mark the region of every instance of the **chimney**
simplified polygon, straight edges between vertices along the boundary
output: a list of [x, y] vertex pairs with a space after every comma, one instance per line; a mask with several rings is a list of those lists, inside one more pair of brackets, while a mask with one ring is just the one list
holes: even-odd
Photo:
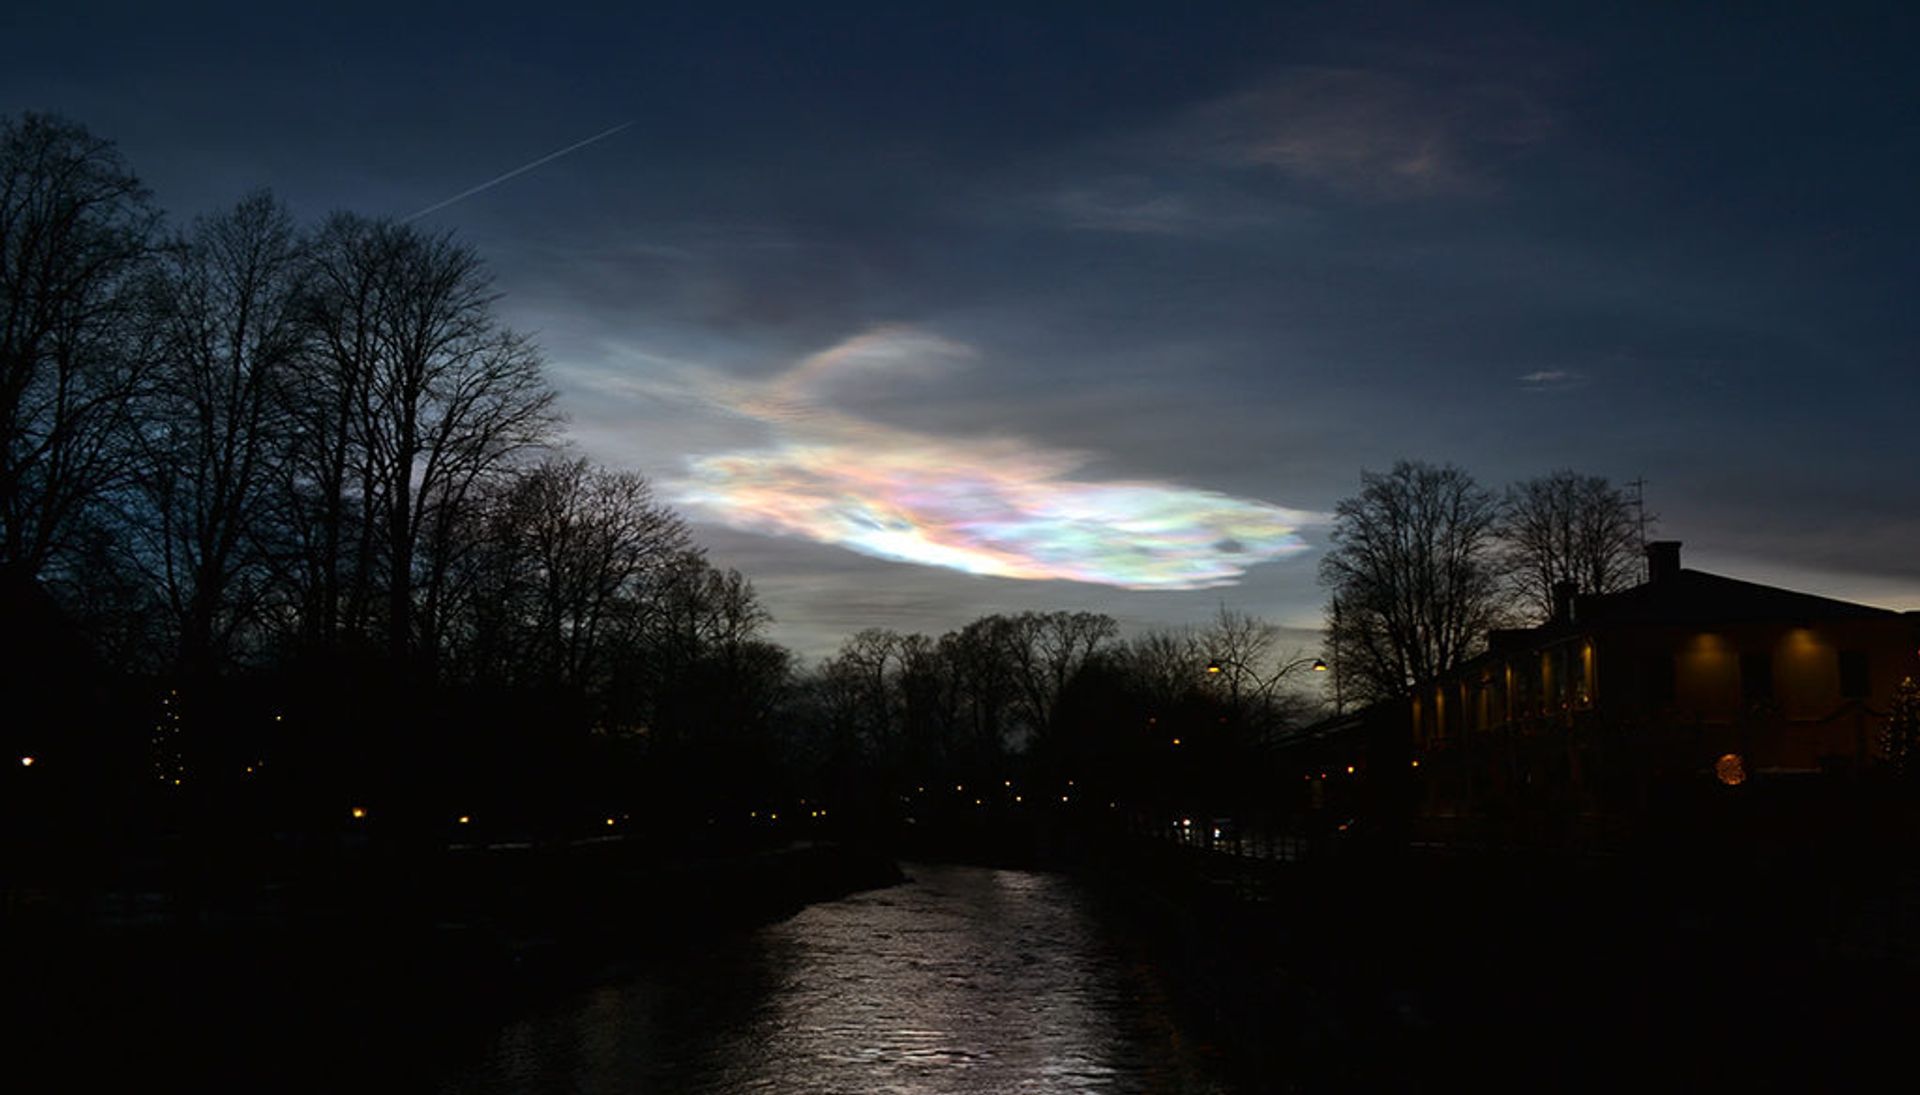
[[1659, 584], [1676, 577], [1681, 569], [1680, 558], [1681, 541], [1670, 540], [1648, 542], [1645, 546], [1648, 563], [1649, 582]]
[[1553, 611], [1549, 622], [1559, 624], [1571, 623], [1574, 619], [1575, 611], [1575, 599], [1578, 588], [1576, 582], [1569, 580], [1562, 580], [1554, 583], [1552, 587]]

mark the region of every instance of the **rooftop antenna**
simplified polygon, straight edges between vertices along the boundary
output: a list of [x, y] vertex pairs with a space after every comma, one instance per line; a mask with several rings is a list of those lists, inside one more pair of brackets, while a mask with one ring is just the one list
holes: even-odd
[[1641, 562], [1647, 579], [1651, 579], [1650, 568], [1646, 555], [1646, 513], [1644, 503], [1644, 489], [1647, 483], [1643, 476], [1639, 476], [1625, 484], [1633, 489], [1633, 503], [1636, 513]]

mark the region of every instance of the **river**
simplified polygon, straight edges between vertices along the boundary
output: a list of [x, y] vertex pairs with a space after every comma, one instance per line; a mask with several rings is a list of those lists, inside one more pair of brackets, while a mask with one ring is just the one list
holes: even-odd
[[955, 866], [913, 865], [908, 883], [810, 907], [783, 922], [701, 944], [627, 982], [596, 988], [514, 1020], [449, 1068], [438, 1086], [442, 1092], [661, 1092], [898, 1093], [906, 1095], [1102, 1092], [1220, 1092], [1228, 1090], [1212, 1055], [1175, 1020], [1160, 973], [1107, 931], [1092, 899], [1064, 875]]

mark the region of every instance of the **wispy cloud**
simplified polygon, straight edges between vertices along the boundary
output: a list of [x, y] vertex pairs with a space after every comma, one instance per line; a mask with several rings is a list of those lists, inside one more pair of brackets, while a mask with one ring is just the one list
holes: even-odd
[[1515, 379], [1527, 390], [1544, 390], [1563, 389], [1583, 386], [1587, 380], [1586, 374], [1573, 370], [1559, 369], [1539, 370], [1521, 375]]
[[1181, 145], [1190, 154], [1230, 164], [1267, 167], [1295, 179], [1366, 197], [1388, 199], [1479, 193], [1491, 188], [1495, 179], [1484, 160], [1490, 150], [1528, 145], [1542, 139], [1550, 129], [1549, 116], [1532, 97], [1517, 88], [1488, 80], [1443, 86], [1367, 69], [1304, 67], [1286, 70], [1258, 86], [1198, 108], [1182, 125]]
[[716, 406], [769, 427], [772, 444], [692, 457], [685, 477], [665, 484], [670, 497], [699, 517], [739, 529], [839, 545], [868, 555], [979, 574], [1024, 579], [1063, 579], [1133, 589], [1201, 589], [1233, 584], [1252, 566], [1305, 551], [1298, 528], [1323, 520], [1318, 514], [1149, 479], [1102, 482], [1074, 478], [1087, 457], [1010, 438], [954, 439], [899, 429], [836, 410], [831, 401], [849, 385], [887, 384], [927, 377], [963, 365], [975, 352], [964, 344], [908, 327], [882, 327], [844, 341], [759, 384], [707, 378], [704, 390]]

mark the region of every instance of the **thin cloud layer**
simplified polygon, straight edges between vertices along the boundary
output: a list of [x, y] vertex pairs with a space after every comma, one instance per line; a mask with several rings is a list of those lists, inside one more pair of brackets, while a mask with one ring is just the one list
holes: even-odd
[[1585, 374], [1575, 371], [1562, 369], [1536, 370], [1516, 378], [1522, 387], [1528, 390], [1549, 390], [1579, 387], [1584, 385], [1587, 379]]
[[766, 384], [708, 383], [708, 398], [725, 409], [763, 424], [774, 436], [766, 446], [692, 457], [686, 478], [666, 485], [674, 500], [701, 518], [739, 529], [838, 545], [871, 556], [1002, 578], [1071, 580], [1137, 590], [1192, 590], [1233, 584], [1252, 566], [1305, 551], [1297, 530], [1319, 516], [1266, 503], [1157, 481], [1096, 482], [1073, 477], [1086, 457], [1008, 439], [958, 440], [893, 428], [834, 409], [827, 401], [846, 384], [872, 385], [926, 377], [962, 364], [973, 352], [962, 344], [908, 328], [879, 328], [811, 356]]
[[1525, 146], [1543, 138], [1551, 124], [1533, 99], [1515, 87], [1482, 80], [1461, 86], [1427, 86], [1389, 74], [1361, 69], [1304, 67], [1284, 71], [1262, 85], [1207, 105], [1190, 119], [1188, 141], [1193, 152], [1228, 163], [1263, 166], [1303, 181], [1384, 200], [1478, 193], [1492, 184], [1479, 158], [1489, 149]]

